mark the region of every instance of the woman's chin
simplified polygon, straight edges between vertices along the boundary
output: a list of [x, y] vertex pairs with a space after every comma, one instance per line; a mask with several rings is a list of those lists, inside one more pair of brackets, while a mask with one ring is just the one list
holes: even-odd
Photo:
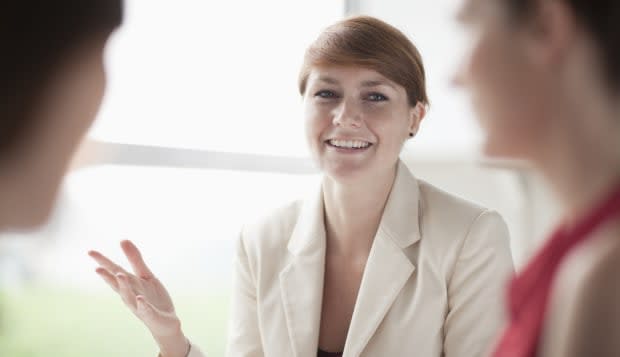
[[509, 160], [518, 159], [520, 158], [516, 149], [509, 144], [509, 140], [495, 140], [492, 138], [487, 137], [484, 142], [482, 146], [482, 153], [486, 158], [501, 160], [505, 159]]
[[361, 179], [369, 174], [370, 170], [370, 165], [364, 162], [346, 161], [340, 161], [336, 163], [332, 162], [323, 164], [323, 171], [325, 175], [331, 178], [336, 181], [345, 183]]

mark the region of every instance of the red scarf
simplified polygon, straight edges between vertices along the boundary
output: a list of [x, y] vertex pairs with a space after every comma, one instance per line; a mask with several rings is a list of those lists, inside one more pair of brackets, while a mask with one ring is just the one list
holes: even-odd
[[591, 237], [593, 232], [604, 223], [616, 218], [620, 212], [620, 185], [602, 202], [569, 229], [563, 226], [559, 227], [521, 273], [514, 277], [510, 284], [508, 292], [508, 308], [510, 321], [495, 350], [494, 357], [535, 357], [536, 355], [548, 301], [553, 280], [562, 261], [570, 251]]

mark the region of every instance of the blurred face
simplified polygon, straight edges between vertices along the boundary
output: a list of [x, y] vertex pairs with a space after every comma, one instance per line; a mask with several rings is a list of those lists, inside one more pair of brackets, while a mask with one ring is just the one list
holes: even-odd
[[549, 73], [544, 66], [536, 62], [536, 54], [533, 50], [529, 28], [510, 19], [506, 5], [502, 1], [492, 0], [464, 0], [460, 18], [470, 33], [471, 47], [455, 79], [457, 84], [466, 87], [469, 91], [474, 109], [477, 113], [480, 123], [486, 134], [484, 152], [488, 155], [515, 158], [529, 158], [544, 145], [550, 132], [547, 111], [547, 104], [550, 100], [549, 95], [552, 91], [549, 80]]
[[416, 130], [424, 112], [410, 106], [405, 89], [373, 70], [359, 67], [330, 66], [313, 68], [309, 75], [304, 100], [306, 136], [312, 155], [326, 175], [340, 181], [375, 175], [383, 175], [394, 168], [404, 143], [409, 137], [409, 133]]
[[34, 227], [45, 222], [49, 215], [63, 177], [74, 151], [94, 119], [99, 107], [105, 89], [105, 76], [103, 66], [103, 49], [105, 41], [101, 40], [75, 51], [58, 69], [37, 108], [36, 115], [40, 116], [38, 127], [32, 129], [16, 156], [5, 171], [8, 185], [12, 186], [9, 193], [13, 209], [9, 212], [3, 213], [3, 218], [10, 221], [5, 223], [12, 228], [22, 229]]

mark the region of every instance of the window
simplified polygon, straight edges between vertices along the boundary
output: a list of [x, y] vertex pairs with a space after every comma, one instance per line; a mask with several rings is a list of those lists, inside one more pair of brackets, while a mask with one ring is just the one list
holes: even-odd
[[344, 2], [335, 0], [293, 1], [284, 0], [184, 1], [133, 1], [127, 3], [126, 22], [110, 45], [108, 54], [109, 82], [108, 92], [98, 121], [92, 132], [92, 137], [98, 140], [122, 143], [233, 152], [245, 152], [278, 155], [306, 156], [301, 113], [301, 100], [297, 88], [297, 77], [305, 49], [320, 31], [343, 16]]
[[305, 164], [306, 149], [296, 81], [304, 50], [321, 29], [343, 17], [345, 6], [342, 0], [201, 1], [127, 0], [125, 23], [107, 47], [108, 88], [99, 117], [89, 136], [109, 150], [94, 166], [73, 172], [68, 176], [50, 225], [24, 239], [23, 234], [0, 239], [0, 273], [0, 301], [0, 356], [93, 356], [156, 355], [156, 347], [149, 334], [94, 272], [95, 264], [85, 255], [88, 249], [98, 248], [115, 260], [125, 263], [117, 243], [122, 239], [133, 239], [141, 248], [152, 269], [170, 289], [188, 335], [213, 356], [223, 355], [234, 242], [242, 223], [254, 220], [271, 209], [306, 193], [319, 179]]

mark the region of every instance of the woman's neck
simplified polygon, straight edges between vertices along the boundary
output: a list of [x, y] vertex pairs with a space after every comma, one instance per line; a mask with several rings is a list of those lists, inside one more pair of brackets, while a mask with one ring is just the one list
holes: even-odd
[[581, 102], [579, 106], [563, 113], [564, 125], [555, 132], [555, 139], [549, 141], [545, 157], [539, 163], [540, 169], [550, 183], [562, 206], [565, 223], [570, 224], [584, 215], [616, 187], [620, 184], [620, 106], [613, 104], [603, 98], [592, 98]]
[[354, 257], [367, 257], [379, 224], [396, 175], [396, 166], [394, 169], [353, 182], [341, 183], [326, 176], [323, 182], [323, 191], [325, 206], [325, 219], [327, 238], [327, 247], [329, 253]]
[[[567, 164], [563, 170], [557, 170], [554, 172], [546, 175], [553, 186], [554, 190], [560, 201], [562, 208], [564, 223], [570, 225], [585, 215], [614, 189], [620, 185], [620, 161], [610, 162], [606, 165], [602, 163], [598, 165], [590, 163], [573, 163], [573, 165]], [[574, 169], [568, 169], [572, 166]]]

